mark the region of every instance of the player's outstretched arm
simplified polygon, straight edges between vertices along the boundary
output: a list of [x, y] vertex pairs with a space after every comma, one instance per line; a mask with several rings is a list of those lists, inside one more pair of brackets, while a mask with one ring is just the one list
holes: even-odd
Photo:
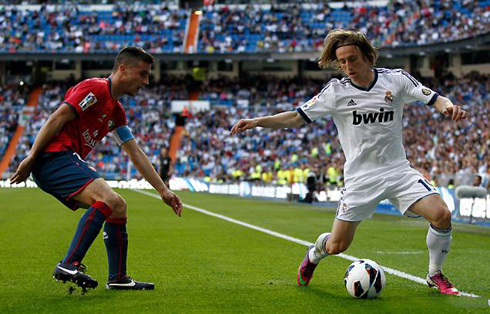
[[175, 194], [169, 190], [155, 170], [147, 156], [138, 145], [135, 139], [131, 139], [123, 143], [121, 146], [142, 176], [159, 192], [162, 199], [167, 205], [171, 207], [175, 214], [177, 214], [180, 218], [182, 210], [182, 204], [180, 198]]
[[260, 127], [276, 129], [283, 128], [293, 128], [298, 127], [305, 123], [304, 119], [301, 116], [297, 111], [289, 111], [270, 116], [262, 117], [251, 119], [242, 119], [237, 122], [232, 128], [230, 132], [231, 135], [235, 135], [237, 134], [256, 127]]
[[51, 114], [47, 121], [41, 128], [37, 135], [34, 143], [29, 155], [20, 163], [15, 173], [11, 177], [11, 184], [19, 183], [24, 181], [30, 176], [35, 159], [43, 150], [53, 137], [61, 130], [65, 123], [76, 118], [76, 114], [68, 105], [64, 104], [59, 107], [53, 114]]
[[434, 106], [438, 111], [446, 116], [450, 116], [454, 122], [458, 122], [459, 120], [466, 119], [468, 115], [466, 111], [460, 108], [462, 107], [455, 105], [447, 98], [442, 96], [438, 96], [434, 104]]

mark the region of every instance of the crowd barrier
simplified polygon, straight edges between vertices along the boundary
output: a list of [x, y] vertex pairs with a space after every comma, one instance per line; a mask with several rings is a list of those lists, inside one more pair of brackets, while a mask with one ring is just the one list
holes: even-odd
[[[207, 182], [201, 179], [187, 178], [174, 178], [170, 179], [170, 188], [177, 191], [184, 190], [217, 194], [233, 195], [243, 197], [258, 197], [274, 199], [293, 200], [301, 200], [305, 198], [307, 191], [306, 185], [300, 183], [296, 183], [292, 185], [266, 185], [249, 182], [243, 182], [228, 184], [221, 183]], [[443, 187], [436, 187], [437, 190], [446, 203], [452, 214], [453, 221], [478, 224], [490, 226], [490, 194], [485, 198], [464, 198], [458, 199], [455, 194], [455, 189], [450, 189]], [[331, 187], [316, 194], [319, 203], [324, 203], [335, 207], [341, 196], [341, 188], [337, 187]], [[108, 184], [113, 188], [130, 189], [152, 189], [151, 185], [145, 180], [115, 181], [113, 180], [107, 180]], [[0, 188], [35, 188], [38, 186], [31, 180], [15, 185], [11, 185], [9, 180], [0, 180]], [[388, 200], [384, 200], [377, 207], [376, 212], [388, 214], [400, 215], [396, 209]]]

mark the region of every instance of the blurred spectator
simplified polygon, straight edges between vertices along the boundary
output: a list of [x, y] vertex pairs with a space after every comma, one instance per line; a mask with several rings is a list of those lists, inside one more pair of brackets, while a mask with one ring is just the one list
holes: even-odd
[[[179, 176], [202, 178], [208, 181], [231, 182], [242, 180], [255, 180], [259, 182], [285, 183], [306, 182], [309, 172], [314, 171], [324, 184], [342, 185], [342, 166], [344, 158], [332, 120], [328, 118], [297, 129], [272, 130], [260, 133], [255, 130], [248, 131], [247, 135], [229, 136], [229, 128], [241, 118], [273, 114], [279, 111], [292, 110], [319, 92], [327, 81], [302, 78], [281, 78], [266, 76], [242, 77], [238, 79], [222, 78], [205, 81], [201, 98], [211, 101], [212, 111], [195, 114], [188, 118], [185, 134], [176, 158], [174, 173]], [[473, 73], [461, 78], [446, 76], [438, 80], [418, 78], [427, 86], [433, 88], [469, 112], [469, 119], [458, 125], [438, 113], [432, 108], [419, 104], [409, 104], [405, 110], [404, 143], [408, 158], [414, 167], [420, 170], [440, 186], [471, 185], [474, 174], [485, 174], [484, 185], [488, 185], [490, 169], [490, 134], [490, 101], [488, 93], [490, 86], [490, 76]], [[137, 140], [146, 142], [145, 150], [154, 165], [158, 163], [161, 147], [168, 145], [167, 141], [175, 125], [174, 117], [170, 116], [170, 100], [187, 99], [186, 79], [181, 77], [167, 77], [161, 83], [145, 89], [132, 101], [126, 97], [121, 100], [132, 122], [130, 126]], [[17, 160], [21, 160], [30, 148], [39, 129], [50, 113], [59, 104], [67, 86], [61, 83], [46, 85], [38, 107], [28, 122], [25, 133], [17, 148]], [[120, 170], [126, 177], [128, 169], [126, 156], [112, 140], [103, 140], [87, 159], [106, 177], [112, 179]], [[308, 165], [321, 165], [320, 170], [309, 169]], [[10, 171], [17, 166], [15, 162], [10, 165]], [[16, 94], [7, 90], [4, 95]], [[7, 110], [7, 115], [11, 118], [12, 112]], [[1, 119], [0, 123], [5, 123], [6, 119]]]
[[170, 156], [169, 156], [167, 147], [162, 147], [160, 151], [159, 158], [159, 163], [158, 167], [159, 171], [159, 174], [166, 186], [169, 186], [169, 180], [171, 176], [171, 164], [172, 162]]
[[2, 159], [8, 147], [10, 141], [18, 125], [20, 119], [23, 114], [23, 110], [26, 103], [28, 92], [28, 88], [25, 86], [16, 85], [10, 84], [12, 85], [0, 85], [0, 160]]
[[482, 176], [478, 175], [475, 175], [473, 179], [473, 186], [478, 187], [483, 187]]

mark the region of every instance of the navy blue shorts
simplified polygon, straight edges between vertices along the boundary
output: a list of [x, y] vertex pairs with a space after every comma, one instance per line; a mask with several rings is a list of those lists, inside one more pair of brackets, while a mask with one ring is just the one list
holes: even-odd
[[32, 174], [35, 182], [41, 189], [55, 197], [70, 209], [75, 210], [79, 208], [80, 204], [71, 198], [84, 189], [89, 184], [100, 176], [95, 169], [79, 157], [79, 155], [72, 151], [60, 151], [58, 152], [46, 152], [36, 159], [33, 167]]

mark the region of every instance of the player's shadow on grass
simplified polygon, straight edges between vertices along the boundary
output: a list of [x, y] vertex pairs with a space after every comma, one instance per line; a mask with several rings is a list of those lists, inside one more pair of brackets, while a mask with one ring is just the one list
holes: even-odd
[[297, 288], [300, 292], [310, 294], [308, 295], [313, 295], [317, 296], [321, 298], [332, 298], [330, 299], [338, 298], [338, 295], [333, 294], [328, 291], [328, 289], [322, 289], [309, 286], [299, 286], [301, 287], [297, 287]]
[[100, 300], [104, 300], [104, 302], [108, 301], [113, 298], [117, 297], [117, 294], [111, 293], [105, 290], [101, 291], [91, 290], [82, 295], [81, 293], [81, 289], [77, 288], [77, 290], [70, 294], [66, 290], [60, 290], [58, 295], [49, 297], [45, 299], [47, 305], [52, 302], [53, 306], [58, 306], [64, 304], [62, 303], [70, 304], [73, 302], [84, 302], [85, 299], [89, 302]]
[[302, 292], [317, 296], [318, 297], [322, 300], [325, 300], [327, 298], [333, 299], [337, 301], [341, 300], [344, 302], [358, 301], [361, 300], [367, 302], [381, 302], [383, 299], [383, 297], [378, 297], [370, 299], [358, 299], [354, 298], [347, 294], [347, 290], [345, 293], [345, 296], [331, 293], [329, 293], [329, 289], [325, 288], [318, 288], [307, 286], [309, 287], [298, 287], [298, 290], [302, 291]]

